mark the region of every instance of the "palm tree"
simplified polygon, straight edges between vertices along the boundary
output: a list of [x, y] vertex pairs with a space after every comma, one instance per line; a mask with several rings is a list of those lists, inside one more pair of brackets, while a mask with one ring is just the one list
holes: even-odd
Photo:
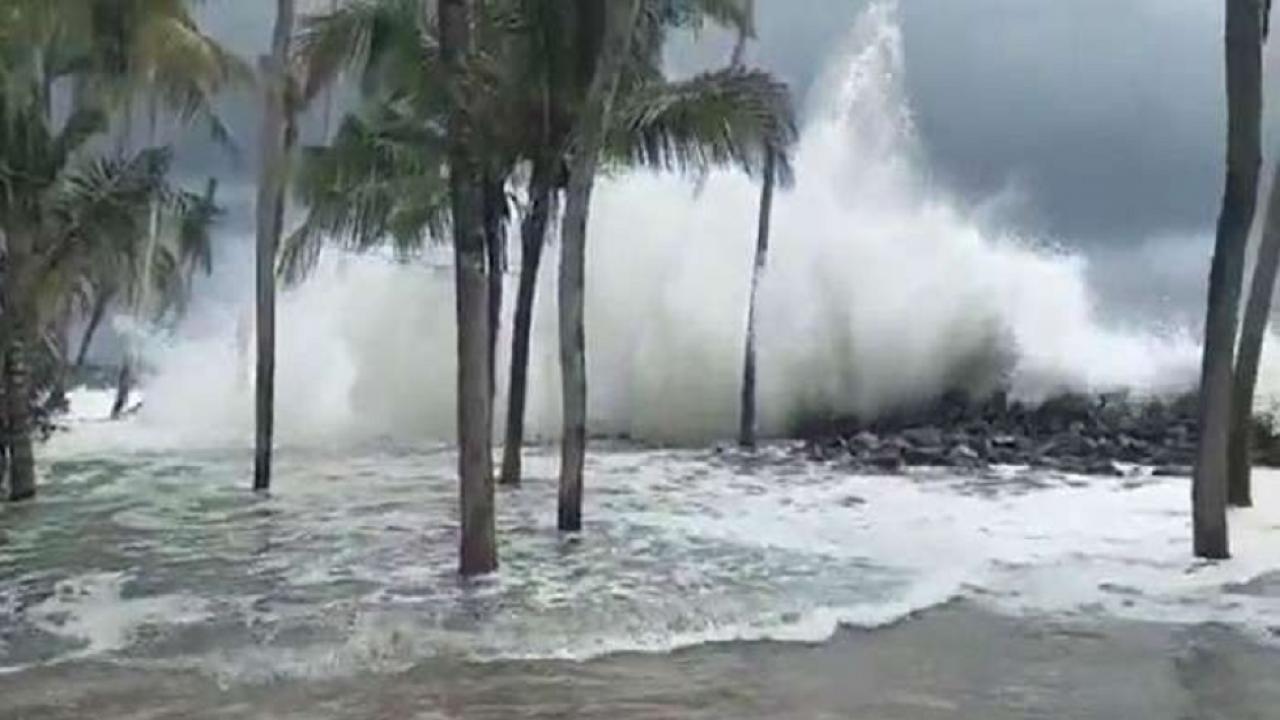
[[[746, 73], [733, 82], [734, 72], [704, 74], [686, 82], [670, 83], [661, 75], [662, 55], [668, 31], [673, 28], [695, 29], [708, 22], [737, 32], [740, 46], [754, 34], [754, 0], [644, 0], [634, 40], [635, 44], [619, 79], [620, 117], [610, 129], [606, 149], [612, 162], [702, 173], [711, 165], [738, 164], [749, 170], [760, 165], [752, 133], [764, 128], [754, 123], [753, 111], [762, 104], [781, 110], [787, 121], [776, 126], [792, 124], [789, 98], [782, 104], [773, 103], [780, 86], [762, 73]], [[515, 115], [530, 118], [524, 124], [534, 132], [524, 140], [532, 148], [529, 192], [530, 211], [522, 228], [521, 268], [513, 328], [507, 420], [501, 481], [515, 486], [521, 481], [529, 351], [536, 285], [553, 198], [567, 185], [565, 158], [600, 49], [603, 26], [598, 4], [572, 3], [534, 4], [531, 12], [540, 13], [528, 24], [539, 31], [532, 36], [532, 60], [522, 64], [531, 70], [519, 86], [535, 90], [524, 97], [529, 110]], [[590, 62], [580, 60], [585, 52]]]
[[557, 527], [562, 531], [579, 531], [581, 527], [583, 479], [586, 446], [587, 400], [586, 358], [584, 317], [586, 240], [591, 198], [602, 153], [606, 144], [617, 90], [635, 35], [643, 0], [615, 0], [603, 9], [606, 20], [601, 52], [573, 134], [573, 144], [568, 163], [568, 184], [562, 228], [559, 282], [560, 359], [562, 380], [563, 427]]
[[278, 0], [271, 55], [264, 60], [266, 90], [262, 139], [262, 159], [257, 206], [256, 307], [257, 314], [256, 419], [254, 489], [264, 492], [270, 488], [274, 416], [275, 347], [276, 302], [275, 287], [275, 265], [284, 219], [286, 180], [286, 163], [296, 138], [296, 100], [289, 68], [295, 13], [294, 0]]
[[755, 258], [749, 292], [747, 322], [740, 406], [739, 444], [744, 448], [755, 449], [757, 434], [756, 405], [756, 318], [759, 287], [766, 267], [775, 187], [774, 151], [768, 151], [762, 184]]
[[477, 157], [474, 78], [474, 56], [471, 4], [468, 0], [439, 0], [438, 17], [441, 61], [449, 84], [448, 138], [449, 174], [455, 267], [458, 345], [457, 398], [461, 511], [460, 574], [472, 576], [491, 572], [497, 568], [491, 447], [491, 408], [489, 375], [488, 296], [481, 164]]
[[1238, 311], [1248, 234], [1255, 214], [1260, 157], [1263, 8], [1261, 0], [1226, 0], [1226, 75], [1228, 114], [1228, 143], [1226, 179], [1209, 284], [1203, 360], [1200, 386], [1199, 437], [1193, 482], [1194, 553], [1200, 558], [1229, 558], [1229, 542], [1226, 519], [1228, 444]]
[[1232, 398], [1232, 418], [1229, 441], [1228, 480], [1228, 503], [1237, 507], [1252, 506], [1251, 479], [1253, 420], [1253, 408], [1262, 347], [1270, 314], [1274, 288], [1280, 268], [1280, 163], [1273, 180], [1264, 229], [1255, 264], [1255, 269], [1242, 327]]
[[[1253, 420], [1253, 410], [1259, 365], [1278, 271], [1280, 267], [1280, 228], [1274, 224], [1280, 221], [1276, 216], [1280, 211], [1280, 190], [1273, 182], [1272, 195], [1267, 211], [1266, 225], [1256, 257], [1254, 273], [1242, 325], [1232, 391], [1232, 416], [1228, 443], [1227, 494], [1229, 505], [1247, 507], [1252, 505], [1251, 479]], [[1262, 10], [1262, 42], [1267, 41], [1271, 1], [1267, 0]], [[1280, 182], [1280, 173], [1275, 179]]]

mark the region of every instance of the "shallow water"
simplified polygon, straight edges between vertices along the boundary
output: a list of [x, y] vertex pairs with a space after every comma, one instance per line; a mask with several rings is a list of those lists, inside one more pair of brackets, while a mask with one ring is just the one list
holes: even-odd
[[985, 612], [968, 603], [956, 603], [878, 631], [844, 630], [824, 644], [741, 642], [711, 644], [667, 654], [618, 654], [582, 663], [559, 661], [507, 661], [477, 664], [437, 658], [398, 673], [365, 673], [342, 678], [280, 680], [272, 683], [228, 684], [191, 671], [87, 661], [59, 664], [0, 678], [0, 694], [11, 717], [38, 720], [81, 718], [297, 718], [301, 720], [487, 718], [597, 718], [602, 720], [759, 718], [795, 720], [846, 718], [889, 720], [1021, 720], [1029, 718], [1088, 720], [1221, 720], [1268, 720], [1280, 702], [1280, 653], [1220, 626], [1006, 617]]
[[553, 457], [534, 451], [527, 486], [499, 495], [502, 568], [494, 577], [468, 583], [455, 578], [456, 487], [452, 452], [382, 447], [358, 452], [285, 451], [280, 455], [274, 496], [264, 499], [247, 492], [249, 457], [227, 452], [139, 453], [106, 459], [55, 446], [44, 470], [43, 494], [36, 503], [0, 509], [0, 669], [13, 674], [70, 662], [105, 661], [119, 667], [184, 669], [229, 685], [399, 672], [432, 660], [581, 659], [623, 651], [657, 652], [723, 640], [823, 641], [841, 625], [874, 629], [960, 597], [1003, 616], [1225, 624], [1265, 644], [1280, 621], [1280, 584], [1269, 580], [1280, 566], [1280, 499], [1273, 474], [1259, 477], [1259, 509], [1234, 516], [1236, 560], [1206, 565], [1190, 560], [1186, 479], [1084, 479], [1005, 472], [977, 478], [924, 472], [912, 477], [854, 477], [838, 466], [811, 464], [778, 445], [751, 459], [732, 451], [596, 448], [588, 465], [587, 525], [580, 536], [563, 536], [554, 530]]

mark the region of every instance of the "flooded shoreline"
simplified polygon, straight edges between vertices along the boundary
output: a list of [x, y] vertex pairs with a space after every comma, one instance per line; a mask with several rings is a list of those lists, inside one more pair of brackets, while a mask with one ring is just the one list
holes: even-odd
[[279, 455], [276, 485], [268, 498], [247, 490], [247, 453], [194, 450], [103, 454], [96, 446], [64, 442], [46, 456], [42, 494], [34, 503], [0, 507], [0, 690], [6, 717], [42, 720], [69, 718], [588, 718], [973, 718], [1266, 718], [1280, 700], [1280, 559], [1280, 484], [1272, 470], [1257, 473], [1258, 508], [1233, 514], [1236, 558], [1219, 564], [1190, 559], [1187, 479], [1139, 473], [1112, 479], [1012, 468], [964, 474], [942, 469], [899, 475], [862, 475], [837, 462], [815, 463], [789, 445], [768, 446], [752, 456], [721, 449], [677, 450], [601, 444], [589, 459], [585, 531], [565, 536], [554, 530], [554, 451], [531, 450], [526, 485], [498, 493], [501, 568], [495, 576], [464, 583], [455, 575], [456, 457], [450, 449], [286, 450]]
[[787, 718], [874, 717], [883, 720], [1066, 718], [1108, 720], [1119, 717], [1143, 720], [1230, 718], [1242, 720], [1270, 718], [1280, 698], [1280, 652], [1222, 626], [1000, 616], [961, 601], [877, 630], [846, 629], [822, 643], [731, 642], [706, 645], [666, 654], [619, 654], [588, 661], [509, 661], [489, 663], [431, 660], [396, 673], [363, 673], [341, 679], [289, 680], [253, 685], [228, 684], [192, 671], [98, 663], [75, 663], [0, 677], [0, 692], [12, 717], [46, 720], [68, 718], [306, 718], [326, 720], [353, 718], [668, 718]]

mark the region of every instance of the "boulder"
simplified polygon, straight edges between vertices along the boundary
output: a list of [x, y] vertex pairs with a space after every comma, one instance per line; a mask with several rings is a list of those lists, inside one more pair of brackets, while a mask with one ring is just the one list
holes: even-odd
[[895, 449], [884, 448], [878, 451], [873, 454], [866, 459], [867, 464], [875, 469], [887, 472], [899, 472], [903, 467], [904, 463], [902, 455]]
[[942, 445], [944, 441], [943, 433], [940, 429], [930, 426], [912, 428], [902, 431], [899, 437], [916, 447], [937, 447]]
[[948, 465], [947, 454], [940, 445], [930, 447], [912, 447], [902, 452], [902, 459], [907, 465], [916, 466], [943, 466]]
[[972, 448], [964, 444], [959, 444], [954, 446], [948, 451], [947, 458], [952, 465], [962, 467], [976, 467], [981, 465], [981, 459], [978, 453]]

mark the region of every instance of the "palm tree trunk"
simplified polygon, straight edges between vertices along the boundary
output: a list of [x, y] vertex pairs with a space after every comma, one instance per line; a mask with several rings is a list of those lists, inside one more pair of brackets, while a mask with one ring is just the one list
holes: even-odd
[[775, 183], [776, 163], [775, 151], [770, 148], [766, 152], [763, 184], [759, 212], [757, 244], [748, 300], [748, 313], [740, 408], [739, 444], [745, 448], [755, 448], [757, 439], [756, 398], [756, 324], [758, 291], [767, 263]]
[[34, 466], [34, 451], [31, 433], [30, 378], [27, 358], [28, 332], [23, 323], [16, 323], [11, 327], [4, 367], [4, 379], [8, 418], [7, 425], [10, 474], [9, 499], [14, 502], [29, 499], [36, 495], [36, 482]]
[[486, 247], [484, 230], [482, 177], [474, 154], [474, 121], [467, 80], [472, 52], [471, 9], [469, 0], [440, 0], [438, 8], [440, 48], [452, 97], [448, 129], [451, 203], [454, 237], [458, 347], [458, 413], [461, 535], [460, 540], [460, 573], [467, 577], [495, 571], [497, 560], [491, 444], [491, 405], [489, 387], [489, 300], [486, 276]]
[[7, 479], [9, 471], [7, 436], [6, 426], [7, 410], [5, 410], [7, 401], [3, 388], [4, 383], [0, 381], [0, 487], [8, 487], [7, 483]]
[[562, 373], [563, 431], [557, 526], [563, 531], [581, 530], [583, 479], [586, 439], [587, 389], [584, 321], [586, 238], [591, 198], [600, 155], [609, 125], [619, 77], [630, 51], [633, 32], [642, 4], [642, 0], [615, 0], [604, 7], [606, 28], [602, 44], [602, 52], [580, 113], [576, 134], [575, 155], [571, 158], [562, 232], [559, 286], [560, 356]]
[[3, 327], [0, 333], [0, 369], [3, 373], [5, 443], [8, 455], [9, 501], [19, 501], [32, 498], [37, 493], [32, 435], [30, 380], [28, 352], [30, 348], [34, 314], [28, 306], [30, 279], [23, 276], [29, 267], [30, 240], [20, 233], [8, 233], [9, 242], [6, 275], [3, 279]]
[[[1254, 272], [1245, 310], [1234, 374], [1230, 432], [1228, 442], [1227, 503], [1235, 507], [1252, 507], [1251, 477], [1253, 433], [1253, 413], [1258, 371], [1280, 263], [1280, 165], [1277, 165], [1266, 213], [1266, 222], [1255, 262]], [[1266, 0], [1262, 20], [1262, 42], [1267, 41], [1271, 0]]]
[[531, 201], [530, 211], [522, 224], [522, 241], [521, 264], [513, 327], [506, 433], [504, 442], [501, 480], [504, 485], [520, 485], [522, 478], [522, 452], [527, 395], [531, 334], [538, 277], [545, 241], [554, 189], [552, 168], [549, 160], [539, 160], [530, 180], [529, 194]]
[[1280, 263], [1280, 165], [1278, 163], [1272, 186], [1267, 211], [1265, 228], [1255, 263], [1255, 268], [1242, 326], [1233, 389], [1231, 434], [1229, 440], [1228, 485], [1228, 504], [1237, 507], [1252, 507], [1251, 483], [1253, 412], [1259, 366]]
[[134, 367], [135, 359], [132, 350], [126, 350], [117, 376], [116, 393], [110, 415], [112, 420], [119, 420], [127, 408], [128, 402], [134, 382]]
[[[151, 304], [150, 293], [156, 253], [159, 243], [160, 206], [158, 201], [153, 199], [150, 206], [148, 237], [142, 260], [141, 277], [141, 286], [135, 289], [134, 300], [134, 311], [135, 319], [140, 321], [145, 317]], [[130, 395], [135, 383], [140, 354], [136, 335], [131, 333], [127, 339], [124, 359], [122, 363], [117, 385], [117, 394], [111, 414], [112, 419], [118, 419], [127, 407]], [[154, 97], [151, 105], [150, 144], [155, 145], [156, 127]]]
[[54, 365], [50, 389], [43, 406], [49, 414], [54, 414], [67, 406], [67, 388], [71, 367], [69, 357], [69, 343], [68, 339], [71, 316], [69, 310], [62, 314], [58, 326], [51, 336], [54, 353], [53, 361]]
[[78, 371], [83, 368], [93, 341], [105, 317], [105, 313], [115, 293], [109, 291], [99, 293], [95, 298], [91, 313], [80, 342], [75, 362], [74, 368]]
[[254, 491], [269, 491], [271, 480], [274, 421], [275, 339], [276, 313], [275, 259], [283, 227], [287, 157], [295, 137], [293, 102], [290, 97], [288, 63], [295, 16], [295, 0], [277, 0], [277, 13], [271, 56], [263, 59], [267, 77], [262, 139], [263, 159], [257, 198], [256, 303], [257, 353], [255, 387], [255, 444]]
[[1228, 446], [1236, 338], [1242, 280], [1248, 236], [1255, 212], [1261, 150], [1260, 132], [1262, 99], [1261, 80], [1262, 15], [1260, 0], [1227, 0], [1225, 57], [1229, 125], [1226, 178], [1209, 283], [1203, 360], [1200, 386], [1199, 437], [1192, 493], [1195, 556], [1206, 558], [1229, 558], [1229, 540], [1226, 523]]
[[506, 248], [505, 228], [503, 215], [504, 193], [504, 184], [486, 173], [483, 183], [483, 204], [484, 226], [488, 272], [489, 360], [489, 380], [491, 399], [496, 393], [496, 351], [500, 328], [503, 297]]

